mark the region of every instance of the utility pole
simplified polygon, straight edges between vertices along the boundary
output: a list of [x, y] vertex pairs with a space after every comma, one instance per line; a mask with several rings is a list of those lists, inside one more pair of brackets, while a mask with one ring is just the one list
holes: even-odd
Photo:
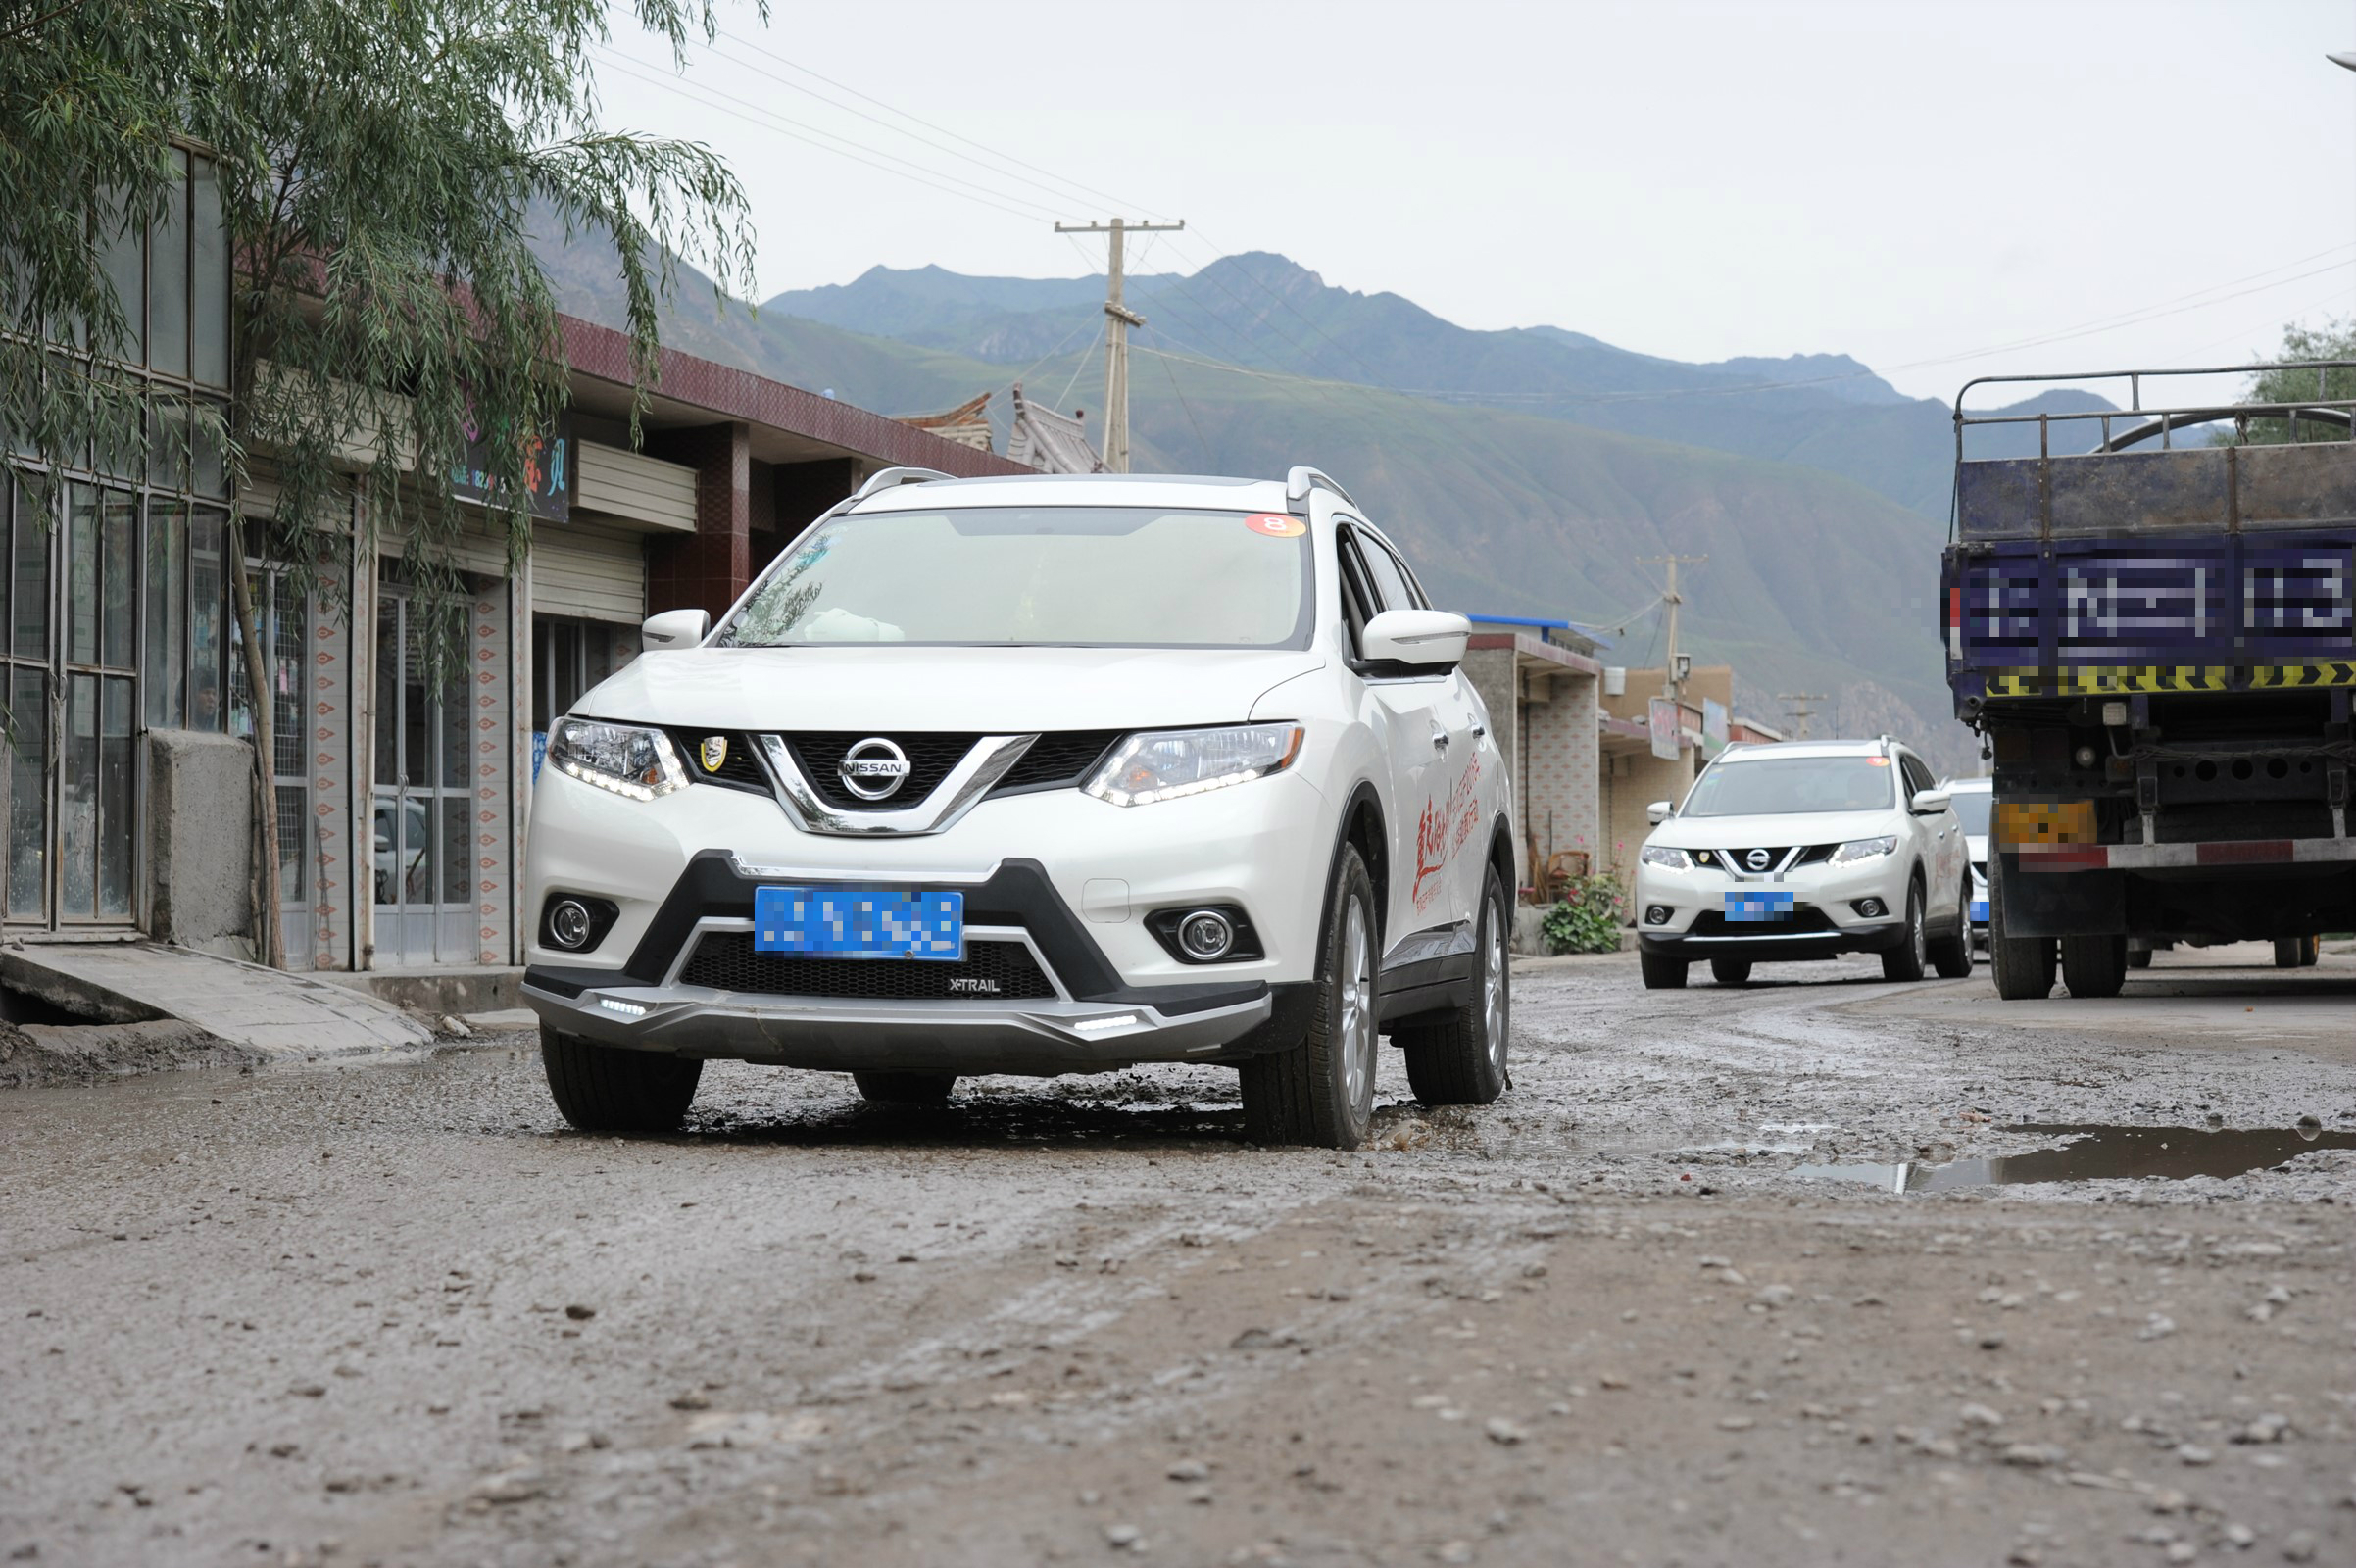
[[1638, 564], [1665, 564], [1667, 571], [1666, 587], [1661, 600], [1667, 607], [1667, 669], [1666, 695], [1678, 706], [1681, 715], [1684, 679], [1679, 670], [1679, 645], [1680, 608], [1683, 602], [1677, 586], [1677, 571], [1680, 564], [1697, 565], [1706, 564], [1707, 556], [1686, 557], [1673, 555], [1654, 558], [1639, 558]]
[[1128, 368], [1128, 329], [1146, 325], [1146, 318], [1123, 305], [1124, 266], [1124, 237], [1126, 233], [1173, 231], [1184, 228], [1184, 220], [1168, 223], [1132, 222], [1116, 217], [1107, 223], [1055, 224], [1057, 233], [1104, 233], [1108, 235], [1108, 292], [1104, 314], [1107, 317], [1104, 460], [1106, 471], [1120, 473], [1130, 472]]
[[1811, 713], [1809, 703], [1826, 701], [1826, 694], [1794, 693], [1778, 693], [1778, 700], [1792, 705], [1791, 710], [1795, 731], [1792, 740], [1807, 740]]

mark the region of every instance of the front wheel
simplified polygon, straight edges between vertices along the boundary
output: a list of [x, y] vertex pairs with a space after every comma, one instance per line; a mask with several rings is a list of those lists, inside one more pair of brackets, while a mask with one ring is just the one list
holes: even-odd
[[1510, 1014], [1509, 962], [1504, 942], [1508, 918], [1504, 885], [1493, 866], [1486, 874], [1476, 939], [1476, 989], [1467, 1003], [1433, 1024], [1399, 1028], [1393, 1042], [1402, 1047], [1408, 1079], [1416, 1099], [1426, 1104], [1484, 1104], [1494, 1102], [1506, 1087]]
[[1717, 957], [1709, 960], [1713, 979], [1719, 984], [1734, 986], [1743, 985], [1749, 980], [1752, 969], [1752, 960], [1728, 957]]
[[1925, 977], [1928, 955], [1923, 893], [1920, 883], [1910, 885], [1907, 900], [1907, 927], [1903, 946], [1882, 953], [1882, 965], [1886, 980], [1905, 982], [1919, 981]]
[[1640, 951], [1640, 966], [1644, 985], [1646, 990], [1681, 989], [1686, 988], [1690, 961], [1644, 951]]
[[1239, 1068], [1247, 1138], [1261, 1145], [1299, 1144], [1345, 1150], [1359, 1148], [1371, 1126], [1377, 1044], [1373, 960], [1379, 934], [1370, 878], [1356, 847], [1347, 845], [1337, 858], [1325, 906], [1313, 1012], [1305, 1038], [1291, 1047], [1246, 1059]]
[[677, 1129], [695, 1096], [703, 1061], [659, 1053], [602, 1046], [553, 1031], [543, 1023], [541, 1041], [544, 1068], [553, 1100], [567, 1122], [585, 1132], [663, 1133]]
[[1974, 946], [1970, 929], [1968, 898], [1969, 884], [1967, 873], [1964, 885], [1959, 891], [1954, 931], [1951, 937], [1941, 937], [1930, 940], [1927, 946], [1928, 956], [1939, 976], [1945, 979], [1969, 978], [1974, 966]]

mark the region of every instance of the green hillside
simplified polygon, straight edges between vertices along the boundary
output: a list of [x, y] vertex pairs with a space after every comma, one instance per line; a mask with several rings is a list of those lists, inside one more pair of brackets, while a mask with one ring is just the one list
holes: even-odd
[[[1654, 597], [1658, 571], [1635, 561], [1671, 552], [1711, 558], [1684, 575], [1686, 646], [1700, 661], [1733, 662], [1744, 710], [1772, 724], [1782, 717], [1776, 691], [1833, 693], [1829, 723], [1845, 730], [1907, 732], [1942, 763], [1964, 765], [1973, 740], [1949, 715], [1935, 634], [1936, 575], [1942, 529], [1922, 515], [1828, 471], [1621, 434], [1519, 411], [1460, 406], [1356, 385], [1215, 368], [1140, 355], [1132, 371], [1136, 469], [1278, 475], [1304, 461], [1334, 472], [1411, 552], [1437, 597], [1462, 611], [1606, 622]], [[775, 311], [715, 313], [708, 286], [685, 287], [665, 325], [670, 345], [890, 414], [933, 413], [1004, 385], [1022, 368], [859, 334]], [[547, 256], [564, 309], [594, 319], [617, 318], [610, 262], [577, 251]], [[1027, 369], [1026, 390], [1043, 400], [1094, 409], [1101, 395], [1101, 355], [1073, 349]], [[1636, 665], [1659, 657], [1656, 614], [1636, 622], [1613, 657]]]

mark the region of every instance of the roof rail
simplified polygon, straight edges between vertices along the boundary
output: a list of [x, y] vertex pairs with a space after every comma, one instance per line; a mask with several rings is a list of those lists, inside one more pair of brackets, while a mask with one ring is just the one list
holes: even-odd
[[1297, 506], [1306, 501], [1314, 488], [1323, 488], [1333, 493], [1346, 504], [1354, 508], [1357, 504], [1339, 483], [1317, 468], [1305, 466], [1296, 466], [1290, 469], [1286, 483], [1288, 504]]
[[880, 491], [908, 484], [953, 479], [955, 476], [939, 470], [915, 466], [892, 466], [881, 469], [864, 481], [850, 499], [854, 502], [863, 500]]

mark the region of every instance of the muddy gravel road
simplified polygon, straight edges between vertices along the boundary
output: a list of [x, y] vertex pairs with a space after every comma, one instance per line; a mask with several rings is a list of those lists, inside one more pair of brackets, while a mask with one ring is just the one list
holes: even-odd
[[2281, 975], [2236, 950], [2163, 957], [2114, 1002], [1998, 1006], [1986, 980], [1891, 987], [1864, 964], [1792, 967], [1802, 982], [1646, 995], [1627, 957], [1538, 962], [1517, 972], [1513, 1092], [1491, 1108], [1426, 1112], [1392, 1069], [1375, 1148], [1349, 1155], [1244, 1146], [1231, 1074], [1184, 1068], [1062, 1082], [974, 1081], [946, 1111], [865, 1107], [844, 1079], [712, 1067], [686, 1137], [624, 1141], [568, 1132], [548, 1103], [530, 1035], [406, 1060], [245, 1072], [212, 1070], [0, 1096], [0, 1551], [33, 1563], [742, 1564], [1304, 1563], [2005, 1564], [2356, 1561], [2356, 956]]

